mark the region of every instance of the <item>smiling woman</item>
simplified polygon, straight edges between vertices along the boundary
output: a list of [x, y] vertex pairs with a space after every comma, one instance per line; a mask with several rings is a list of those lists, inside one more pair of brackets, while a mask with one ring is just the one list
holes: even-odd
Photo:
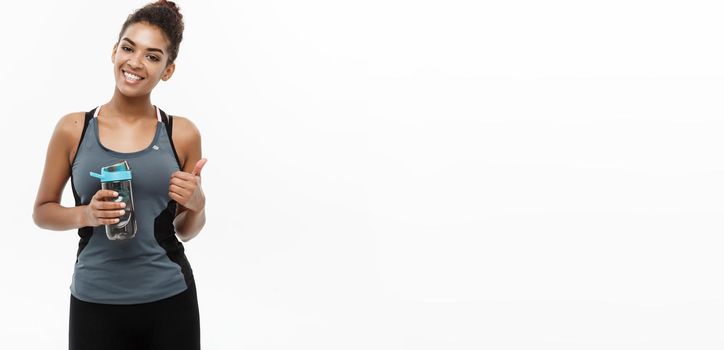
[[[59, 120], [49, 143], [44, 170], [34, 206], [33, 219], [38, 226], [52, 230], [78, 229], [80, 239], [76, 262], [70, 288], [70, 349], [200, 349], [199, 313], [194, 276], [183, 245], [197, 235], [205, 224], [205, 196], [201, 187], [200, 173], [206, 161], [201, 156], [201, 139], [199, 131], [188, 118], [168, 115], [150, 102], [151, 92], [160, 81], [168, 81], [173, 74], [184, 27], [181, 13], [174, 2], [158, 1], [135, 11], [124, 22], [111, 54], [115, 82], [111, 100], [86, 112], [70, 113]], [[134, 234], [120, 240], [110, 235], [110, 231], [130, 222], [129, 217], [135, 217]], [[61, 207], [62, 190], [70, 177], [76, 207]], [[127, 192], [109, 190], [109, 185], [121, 180], [127, 182]], [[96, 171], [101, 181], [89, 175]]]

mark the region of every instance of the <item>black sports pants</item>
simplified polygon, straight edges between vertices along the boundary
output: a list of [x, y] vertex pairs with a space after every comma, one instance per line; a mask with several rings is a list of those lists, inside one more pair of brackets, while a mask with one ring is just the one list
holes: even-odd
[[71, 295], [70, 307], [69, 346], [70, 350], [180, 350], [200, 350], [200, 332], [199, 313], [195, 283], [187, 290], [177, 295], [151, 303], [128, 305], [113, 305], [92, 303], [79, 300]]

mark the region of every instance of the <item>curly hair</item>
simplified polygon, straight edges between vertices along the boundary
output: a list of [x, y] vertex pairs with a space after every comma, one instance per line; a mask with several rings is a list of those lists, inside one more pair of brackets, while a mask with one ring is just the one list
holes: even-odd
[[140, 22], [145, 22], [160, 28], [169, 41], [167, 65], [173, 63], [176, 59], [183, 36], [184, 25], [182, 16], [179, 7], [172, 1], [160, 0], [153, 3], [149, 3], [143, 7], [138, 9], [128, 16], [122, 27], [118, 37], [119, 43], [123, 34], [129, 25]]

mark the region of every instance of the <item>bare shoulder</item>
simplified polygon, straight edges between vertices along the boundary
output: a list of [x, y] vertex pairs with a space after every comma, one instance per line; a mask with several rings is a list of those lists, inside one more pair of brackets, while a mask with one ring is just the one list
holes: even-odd
[[190, 141], [194, 139], [200, 139], [200, 133], [198, 129], [194, 123], [187, 117], [173, 115], [173, 137], [175, 142], [178, 136], [178, 141]]
[[180, 116], [173, 115], [173, 127], [172, 138], [180, 161], [181, 161], [183, 170], [189, 171], [190, 167], [196, 162], [201, 155], [201, 136], [200, 132], [194, 123], [189, 118]]
[[67, 153], [69, 163], [73, 160], [77, 149], [84, 126], [85, 112], [72, 112], [60, 118], [56, 125], [53, 137], [55, 144], [64, 147]]
[[84, 125], [85, 112], [75, 112], [64, 115], [60, 118], [56, 126], [56, 131], [63, 133], [72, 134], [77, 133], [79, 137]]

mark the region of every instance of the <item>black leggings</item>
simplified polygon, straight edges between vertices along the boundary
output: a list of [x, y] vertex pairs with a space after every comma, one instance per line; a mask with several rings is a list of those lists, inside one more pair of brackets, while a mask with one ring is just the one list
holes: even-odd
[[187, 290], [177, 295], [151, 303], [128, 305], [113, 305], [92, 303], [79, 300], [71, 295], [70, 307], [69, 350], [131, 350], [161, 350], [165, 349], [182, 350], [200, 350], [200, 328], [198, 304], [195, 283]]

